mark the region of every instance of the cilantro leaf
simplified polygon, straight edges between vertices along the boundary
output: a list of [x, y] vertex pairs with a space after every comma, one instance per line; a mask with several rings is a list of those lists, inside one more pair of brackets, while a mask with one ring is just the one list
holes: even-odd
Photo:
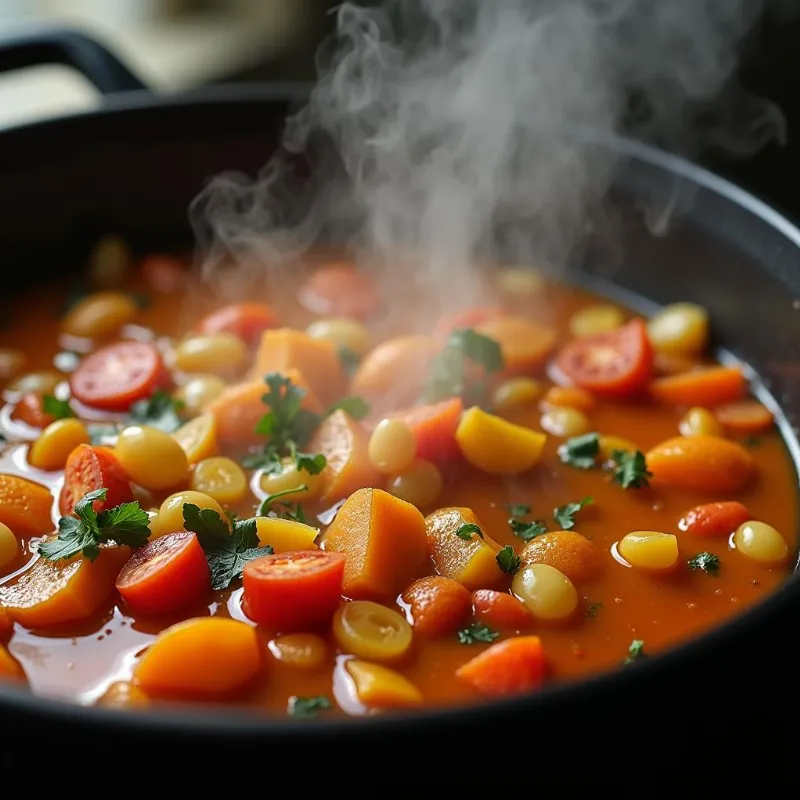
[[599, 433], [592, 432], [568, 439], [558, 450], [558, 454], [562, 462], [575, 468], [587, 470], [595, 467], [600, 450]]
[[196, 533], [201, 544], [205, 548], [206, 544], [212, 544], [226, 541], [230, 535], [230, 528], [227, 522], [213, 509], [202, 509], [195, 504], [184, 503], [182, 511], [186, 529]]
[[60, 517], [58, 524], [58, 534], [56, 538], [42, 541], [38, 548], [38, 554], [52, 561], [68, 559], [83, 553], [90, 560], [94, 560], [99, 553], [95, 529], [75, 517]]
[[645, 641], [638, 639], [631, 640], [628, 650], [628, 654], [623, 663], [625, 665], [629, 665], [633, 663], [638, 659], [646, 657], [644, 650]]
[[343, 410], [355, 420], [361, 420], [370, 413], [371, 407], [361, 396], [348, 396], [329, 407], [325, 416], [329, 416], [337, 410]]
[[332, 706], [330, 700], [324, 695], [309, 697], [293, 696], [289, 698], [288, 707], [288, 711], [289, 715], [294, 717], [309, 718], [314, 717], [321, 711], [329, 710]]
[[467, 627], [456, 632], [458, 639], [461, 644], [472, 644], [476, 642], [491, 643], [499, 637], [499, 633], [485, 625], [480, 623], [473, 623]]
[[61, 400], [46, 393], [43, 397], [43, 411], [53, 417], [55, 420], [76, 417], [76, 414], [70, 405], [68, 400]]
[[280, 474], [285, 468], [282, 458], [274, 446], [269, 444], [257, 451], [249, 454], [243, 457], [241, 461], [242, 466], [248, 469], [263, 469], [266, 474]]
[[146, 511], [142, 510], [137, 501], [130, 501], [100, 512], [97, 518], [97, 524], [103, 541], [111, 538], [118, 543], [135, 548], [143, 546], [147, 543], [150, 534], [149, 525], [149, 517]]
[[555, 508], [553, 514], [555, 520], [562, 530], [570, 530], [575, 526], [574, 517], [584, 506], [593, 503], [593, 498], [587, 496], [580, 501], [566, 504]]
[[720, 562], [718, 556], [709, 552], [704, 551], [689, 559], [687, 563], [690, 569], [694, 571], [699, 570], [711, 575], [715, 575], [719, 573]]
[[293, 384], [290, 378], [285, 377], [275, 372], [267, 374], [264, 378], [267, 388], [262, 400], [269, 410], [257, 423], [255, 433], [271, 437], [271, 443], [277, 451], [288, 451], [290, 442], [294, 442], [296, 446], [303, 446], [311, 432], [306, 430], [308, 423], [308, 415], [314, 418], [316, 425], [319, 418], [300, 406], [307, 393], [306, 389]]
[[509, 513], [513, 517], [523, 517], [529, 515], [531, 512], [531, 506], [527, 504], [517, 503], [518, 504], [510, 503], [505, 506]]
[[464, 523], [455, 532], [458, 537], [465, 541], [469, 541], [473, 538], [473, 534], [477, 535], [481, 540], [485, 537], [479, 526], [473, 523]]
[[169, 433], [174, 431], [181, 426], [183, 422], [180, 413], [183, 408], [183, 403], [174, 399], [166, 392], [162, 390], [156, 390], [150, 397], [136, 402], [131, 406], [130, 415], [131, 421], [157, 428]]
[[531, 507], [526, 504], [509, 504], [506, 506], [512, 517], [507, 521], [513, 533], [513, 534], [527, 543], [538, 536], [547, 532], [547, 526], [543, 521], [539, 520], [527, 521], [519, 518], [531, 514]]
[[277, 500], [282, 497], [293, 495], [297, 493], [307, 491], [308, 487], [305, 484], [301, 485], [270, 494], [263, 498], [259, 504], [255, 513], [258, 516], [266, 516], [269, 511], [271, 505]]
[[618, 483], [623, 489], [634, 488], [643, 488], [649, 486], [649, 479], [653, 474], [648, 470], [644, 454], [638, 450], [633, 453], [622, 450], [613, 450], [611, 458], [615, 465], [613, 475], [613, 482]]
[[521, 563], [521, 559], [510, 545], [506, 545], [496, 554], [496, 561], [501, 570], [508, 574], [514, 574], [519, 570]]
[[317, 475], [327, 466], [327, 458], [322, 454], [314, 454], [300, 453], [293, 449], [293, 457], [298, 471], [305, 472], [310, 475]]

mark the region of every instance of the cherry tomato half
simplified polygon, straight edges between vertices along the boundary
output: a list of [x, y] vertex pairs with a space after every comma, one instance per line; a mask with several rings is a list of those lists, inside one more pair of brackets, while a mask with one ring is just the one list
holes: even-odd
[[316, 550], [301, 550], [262, 557], [247, 564], [243, 571], [243, 610], [251, 620], [280, 632], [306, 631], [328, 622], [341, 602], [345, 557], [340, 553]]
[[653, 349], [648, 338], [645, 323], [641, 320], [635, 319], [616, 330], [575, 340], [565, 346], [557, 358], [556, 368], [574, 384], [600, 396], [615, 398], [627, 397], [640, 391], [647, 385], [653, 371]]
[[132, 489], [127, 475], [111, 451], [106, 448], [81, 444], [70, 453], [65, 466], [63, 486], [59, 498], [59, 510], [62, 517], [73, 514], [75, 505], [85, 494], [103, 488], [108, 489], [105, 502], [98, 500], [92, 505], [97, 513], [104, 508], [109, 508], [133, 500]]
[[204, 334], [229, 333], [237, 336], [251, 346], [258, 344], [263, 331], [277, 326], [277, 320], [269, 306], [261, 303], [239, 303], [224, 306], [210, 313], [199, 322], [197, 327], [199, 332]]
[[134, 402], [149, 397], [156, 388], [166, 388], [170, 381], [170, 376], [157, 349], [149, 343], [132, 341], [122, 341], [103, 347], [85, 358], [70, 377], [70, 386], [73, 395], [85, 405], [108, 410], [120, 411], [127, 410]]

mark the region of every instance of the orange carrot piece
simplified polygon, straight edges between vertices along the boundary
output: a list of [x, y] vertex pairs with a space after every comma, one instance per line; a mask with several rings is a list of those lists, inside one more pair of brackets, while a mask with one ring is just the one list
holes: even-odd
[[712, 407], [739, 400], [746, 391], [746, 381], [742, 372], [738, 367], [717, 366], [694, 370], [689, 372], [658, 378], [650, 384], [650, 393], [657, 400], [666, 404], [680, 406], [697, 406]]
[[461, 398], [453, 398], [439, 403], [415, 407], [391, 416], [405, 422], [414, 433], [417, 445], [417, 456], [441, 465], [460, 457], [460, 449], [455, 436], [463, 411], [463, 403]]
[[344, 553], [346, 557], [343, 594], [349, 598], [393, 597], [411, 582], [424, 574], [430, 567], [424, 518], [416, 507], [381, 490], [366, 488], [356, 492], [345, 501], [323, 537], [322, 546], [324, 550]]
[[472, 593], [473, 612], [476, 620], [498, 630], [519, 630], [530, 626], [533, 621], [533, 617], [522, 602], [508, 593], [487, 589], [480, 589]]
[[715, 410], [714, 415], [718, 421], [730, 434], [747, 435], [761, 434], [770, 430], [774, 423], [774, 417], [771, 411], [758, 401], [752, 400], [744, 400], [719, 406]]
[[328, 462], [321, 474], [321, 488], [320, 497], [323, 502], [331, 502], [348, 497], [356, 490], [381, 484], [383, 480], [370, 461], [368, 452], [369, 438], [364, 428], [343, 410], [337, 410], [323, 421], [307, 448], [309, 452], [323, 454]]
[[46, 534], [53, 531], [55, 527], [52, 516], [53, 497], [47, 487], [14, 475], [0, 474], [0, 521], [8, 526], [17, 536]]
[[402, 594], [402, 599], [408, 606], [408, 610], [415, 633], [422, 636], [432, 637], [445, 635], [454, 632], [470, 612], [471, 598], [469, 591], [452, 579], [440, 576], [427, 576], [419, 579], [410, 585]]
[[481, 694], [492, 697], [502, 697], [522, 693], [539, 688], [544, 682], [546, 666], [541, 640], [536, 636], [522, 636], [495, 643], [455, 671], [457, 677], [472, 685]]
[[552, 531], [536, 537], [523, 547], [519, 555], [523, 566], [537, 563], [549, 565], [559, 570], [576, 584], [589, 582], [602, 575], [604, 564], [603, 555], [599, 547], [592, 541], [574, 531]]
[[498, 342], [501, 348], [504, 364], [503, 374], [507, 376], [526, 375], [534, 372], [542, 366], [556, 344], [557, 338], [556, 332], [551, 328], [518, 316], [504, 316], [492, 319], [482, 323], [474, 328], [477, 332]]
[[22, 667], [19, 663], [9, 652], [6, 647], [0, 644], [0, 680], [16, 680], [25, 679], [25, 675]]
[[596, 401], [593, 395], [587, 391], [579, 387], [559, 386], [553, 386], [546, 393], [543, 399], [545, 405], [559, 407], [568, 407], [575, 408], [582, 411], [591, 411], [596, 405]]
[[679, 530], [698, 536], [728, 536], [742, 524], [752, 519], [752, 515], [742, 503], [733, 501], [706, 504], [695, 507], [684, 514], [678, 524]]

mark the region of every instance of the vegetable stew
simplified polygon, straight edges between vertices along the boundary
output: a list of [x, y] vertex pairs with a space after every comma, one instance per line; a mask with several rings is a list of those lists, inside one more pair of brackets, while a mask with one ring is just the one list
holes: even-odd
[[597, 296], [518, 267], [486, 271], [480, 305], [443, 309], [389, 289], [370, 272], [324, 258], [261, 301], [222, 302], [177, 258], [154, 255], [108, 268], [93, 262], [82, 286], [39, 287], [23, 298], [0, 336], [2, 453], [0, 457], [0, 677], [40, 694], [92, 705], [140, 710], [166, 703], [224, 703], [302, 718], [471, 703], [521, 693], [605, 670], [624, 670], [726, 620], [763, 598], [790, 574], [796, 544], [796, 475], [770, 409], [751, 394], [746, 366], [712, 360], [708, 313], [693, 303], [677, 303], [647, 319]]

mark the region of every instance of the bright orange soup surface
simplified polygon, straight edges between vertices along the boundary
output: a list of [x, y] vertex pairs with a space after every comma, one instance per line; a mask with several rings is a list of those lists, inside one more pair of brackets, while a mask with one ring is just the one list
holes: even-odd
[[150, 255], [111, 284], [67, 301], [72, 285], [39, 288], [20, 298], [12, 324], [0, 333], [3, 447], [0, 463], [0, 680], [27, 686], [32, 693], [92, 705], [140, 709], [164, 703], [225, 703], [275, 716], [360, 715], [461, 704], [525, 693], [606, 670], [624, 669], [723, 622], [764, 598], [790, 574], [796, 548], [796, 474], [769, 410], [752, 397], [742, 368], [714, 363], [706, 349], [710, 320], [698, 306], [677, 303], [648, 320], [582, 290], [542, 279], [533, 269], [498, 269], [487, 272], [479, 305], [443, 308], [406, 297], [347, 263], [323, 261], [263, 296], [229, 304], [202, 287], [178, 259]]

